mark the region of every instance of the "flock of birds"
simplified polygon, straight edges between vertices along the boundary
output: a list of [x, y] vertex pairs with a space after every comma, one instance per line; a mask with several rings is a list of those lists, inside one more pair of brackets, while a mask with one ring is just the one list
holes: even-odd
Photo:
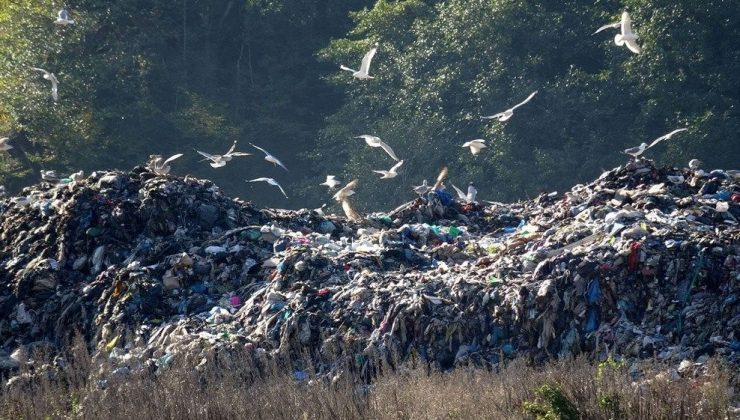
[[[621, 29], [615, 37], [613, 42], [618, 46], [626, 46], [632, 53], [639, 54], [641, 49], [637, 41], [640, 37], [632, 31], [630, 14], [626, 11], [622, 13], [620, 21], [604, 25], [597, 29], [594, 34], [610, 29]], [[395, 163], [389, 170], [373, 170], [383, 179], [394, 179], [403, 164], [391, 147], [379, 137], [367, 134], [354, 137], [363, 140], [369, 147], [382, 149]], [[235, 157], [249, 156], [253, 153], [236, 151], [237, 142], [235, 141], [225, 154], [213, 154], [193, 149], [204, 158], [200, 162], [207, 161], [212, 168], [222, 168]], [[340, 203], [349, 218], [354, 219], [360, 216], [349, 203], [348, 198], [354, 194], [359, 181], [355, 178], [337, 191], [332, 197]], [[354, 79], [371, 80], [375, 78], [369, 74], [371, 63], [378, 50], [377, 42], [363, 57], [358, 70], [340, 64], [340, 70], [351, 72]], [[147, 165], [150, 170], [161, 175], [167, 175], [171, 169], [170, 163], [184, 155], [180, 153], [165, 159], [159, 155], [151, 155]], [[539, 91], [534, 91], [521, 102], [501, 112], [488, 116], [481, 117], [482, 121], [491, 120], [505, 122], [512, 118], [516, 109], [525, 105], [533, 99]], [[634, 158], [640, 157], [644, 152], [662, 141], [669, 139], [678, 133], [688, 129], [680, 128], [658, 138], [649, 144], [643, 143], [638, 146], [623, 151]], [[444, 182], [447, 176], [446, 166], [437, 178], [437, 182], [430, 186], [425, 178], [422, 184], [411, 189], [421, 197], [434, 189], [444, 188]], [[59, 100], [58, 91], [59, 81], [53, 73], [41, 68], [31, 67], [32, 70], [43, 73], [43, 78], [51, 82], [51, 96], [55, 102]], [[471, 182], [465, 192], [451, 183], [459, 199], [468, 203], [475, 202], [478, 192]], [[473, 139], [462, 144], [462, 148], [469, 148], [472, 155], [477, 156], [486, 146], [486, 139]], [[288, 171], [287, 167], [277, 158], [263, 148], [250, 143], [250, 145], [264, 154], [265, 160]], [[75, 24], [65, 8], [59, 11], [54, 24], [62, 26]], [[251, 183], [258, 182], [265, 182], [278, 188], [286, 199], [288, 196], [282, 186], [273, 178], [260, 177], [246, 181]], [[333, 175], [327, 175], [326, 181], [318, 185], [327, 186], [330, 191], [338, 188], [342, 183]], [[7, 151], [13, 148], [8, 142], [9, 138], [0, 138], [0, 151]], [[56, 178], [55, 171], [42, 171], [42, 180], [52, 180]], [[73, 177], [82, 178], [82, 173], [75, 173]], [[0, 195], [4, 194], [4, 188], [0, 186]]]

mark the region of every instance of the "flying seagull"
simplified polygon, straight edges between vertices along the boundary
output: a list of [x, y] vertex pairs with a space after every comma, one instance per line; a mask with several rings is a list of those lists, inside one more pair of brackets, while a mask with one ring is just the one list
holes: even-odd
[[471, 152], [474, 156], [478, 154], [481, 150], [482, 148], [486, 148], [485, 141], [484, 139], [476, 139], [464, 143], [461, 147], [469, 147]]
[[69, 19], [69, 14], [66, 9], [62, 8], [58, 13], [58, 18], [53, 22], [58, 25], [62, 25], [64, 26], [75, 23], [74, 20]]
[[354, 194], [354, 189], [358, 183], [358, 179], [354, 179], [347, 184], [336, 193], [333, 197], [337, 202], [341, 202], [346, 200], [350, 196]]
[[235, 152], [234, 150], [238, 141], [234, 141], [230, 149], [223, 155], [213, 155], [200, 151], [194, 149], [198, 154], [202, 155], [205, 159], [201, 160], [209, 160], [210, 164], [213, 168], [217, 168], [225, 166], [227, 162], [231, 161], [233, 157], [244, 156], [248, 156], [252, 155], [251, 153], [241, 152]]
[[499, 113], [490, 116], [482, 117], [483, 120], [490, 119], [496, 119], [502, 122], [506, 121], [512, 117], [515, 109], [522, 106], [531, 100], [539, 91], [535, 91], [529, 95], [525, 100], [509, 109]]
[[182, 154], [176, 154], [164, 160], [161, 155], [150, 155], [150, 159], [147, 163], [147, 168], [152, 172], [158, 175], [168, 175], [172, 167], [168, 164], [184, 155]]
[[253, 147], [261, 151], [266, 155], [264, 159], [269, 162], [276, 166], [279, 166], [288, 171], [288, 170], [281, 161], [274, 156], [269, 153], [264, 149], [251, 143], [249, 144], [253, 146]]
[[467, 194], [453, 184], [451, 184], [453, 188], [456, 192], [460, 200], [469, 203], [475, 202], [477, 194], [477, 190], [474, 186], [472, 182], [468, 185]]
[[9, 138], [7, 137], [2, 137], [4, 138], [0, 138], [0, 151], [7, 151], [14, 148], [9, 143], [8, 145]]
[[336, 177], [333, 175], [327, 175], [326, 180], [324, 183], [319, 184], [319, 185], [323, 185], [328, 187], [331, 190], [336, 188], [336, 186], [340, 184], [340, 181], [336, 180]]
[[388, 179], [396, 177], [398, 175], [397, 171], [404, 162], [405, 161], [401, 160], [393, 166], [389, 171], [377, 170], [373, 170], [373, 172], [377, 173], [382, 175], [380, 179]]
[[285, 197], [285, 198], [289, 198], [288, 197], [284, 190], [277, 181], [276, 181], [272, 178], [260, 177], [262, 178], [251, 179], [253, 180], [248, 180], [248, 182], [266, 182], [270, 184], [279, 188], [282, 193]]
[[438, 175], [438, 176], [434, 185], [433, 184], [433, 189], [437, 189], [443, 186], [443, 181], [447, 178], [448, 174], [448, 167], [444, 166]]
[[354, 138], [360, 138], [364, 139], [367, 144], [372, 147], [381, 147], [393, 160], [400, 161], [396, 155], [390, 146], [382, 141], [379, 137], [374, 136], [370, 135], [361, 135]]
[[654, 146], [660, 142], [669, 139], [677, 133], [688, 130], [687, 128], [680, 128], [682, 129], [677, 129], [658, 138], [648, 145], [647, 143], [643, 143], [639, 146], [626, 149], [624, 153], [628, 154], [636, 158], [642, 154], [648, 149]]
[[375, 78], [369, 75], [369, 68], [372, 60], [377, 51], [377, 42], [374, 47], [369, 51], [365, 55], [362, 60], [360, 70], [355, 70], [340, 64], [340, 69], [343, 70], [352, 72], [353, 77], [362, 80], [372, 79]]
[[614, 39], [615, 44], [619, 46], [625, 46], [632, 52], [637, 54], [641, 52], [641, 48], [637, 43], [638, 36], [631, 30], [631, 19], [629, 13], [625, 11], [622, 14], [621, 21], [605, 25], [599, 28], [594, 34], [598, 33], [606, 29], [611, 29], [621, 28], [621, 33], [616, 35]]
[[55, 102], [58, 101], [58, 80], [54, 74], [43, 69], [39, 68], [31, 67], [33, 70], [44, 73], [43, 78], [47, 80], [51, 81], [52, 85], [51, 93], [53, 98]]

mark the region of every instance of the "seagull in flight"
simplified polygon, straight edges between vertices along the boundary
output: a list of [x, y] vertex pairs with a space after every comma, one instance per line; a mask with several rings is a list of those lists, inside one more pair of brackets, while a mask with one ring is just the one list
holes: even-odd
[[372, 79], [375, 77], [369, 76], [369, 70], [371, 62], [373, 58], [377, 51], [377, 42], [374, 47], [369, 51], [365, 54], [362, 60], [361, 65], [359, 70], [355, 70], [340, 64], [340, 69], [343, 70], [352, 72], [353, 77], [362, 80]]
[[481, 150], [482, 148], [486, 148], [485, 141], [484, 139], [476, 139], [464, 143], [461, 147], [469, 147], [471, 152], [474, 156], [478, 154]]
[[147, 164], [147, 168], [152, 172], [158, 175], [168, 175], [172, 167], [168, 164], [184, 155], [182, 154], [176, 154], [164, 160], [161, 155], [150, 155], [150, 159]]
[[631, 19], [628, 12], [624, 11], [619, 22], [611, 23], [600, 27], [594, 34], [598, 33], [606, 29], [616, 29], [621, 27], [621, 33], [616, 35], [614, 39], [615, 44], [619, 46], [626, 46], [631, 51], [636, 54], [640, 53], [641, 49], [637, 42], [638, 36], [632, 31], [631, 24]]
[[467, 194], [453, 184], [451, 184], [453, 188], [457, 193], [458, 197], [461, 201], [465, 201], [467, 203], [471, 203], [475, 202], [477, 194], [477, 190], [471, 182], [468, 187]]
[[52, 85], [51, 93], [53, 98], [55, 102], [58, 101], [58, 80], [54, 74], [43, 69], [39, 68], [31, 67], [31, 69], [40, 72], [44, 73], [43, 76], [44, 79], [51, 81]]
[[529, 95], [525, 100], [509, 109], [499, 113], [490, 116], [482, 117], [483, 120], [490, 119], [496, 119], [502, 122], [506, 121], [512, 117], [515, 109], [522, 106], [530, 101], [539, 91], [535, 91]]
[[395, 153], [389, 145], [385, 143], [378, 137], [370, 135], [363, 135], [354, 137], [356, 138], [360, 138], [364, 139], [367, 144], [372, 147], [381, 147], [390, 157], [396, 161], [400, 161], [399, 160]]
[[643, 154], [646, 150], [654, 146], [660, 142], [669, 139], [677, 133], [688, 130], [687, 128], [680, 128], [682, 129], [677, 129], [658, 138], [648, 145], [647, 143], [643, 143], [639, 146], [626, 149], [624, 153], [628, 154], [636, 158]]
[[326, 186], [331, 190], [335, 189], [338, 184], [339, 186], [340, 182], [341, 181], [338, 181], [334, 175], [327, 175], [326, 180], [324, 183], [318, 184]]
[[217, 168], [225, 166], [227, 162], [231, 161], [233, 157], [244, 156], [248, 156], [252, 155], [251, 153], [241, 152], [235, 152], [234, 150], [238, 141], [234, 141], [230, 149], [223, 155], [213, 155], [200, 151], [193, 149], [199, 154], [206, 158], [200, 161], [209, 160], [210, 162], [210, 167]]
[[289, 198], [288, 197], [284, 190], [277, 181], [276, 181], [272, 178], [260, 177], [262, 178], [251, 179], [253, 180], [248, 180], [248, 182], [266, 182], [271, 185], [278, 187], [282, 193], [285, 197], [285, 198]]
[[373, 172], [377, 173], [382, 175], [380, 179], [389, 179], [394, 178], [398, 175], [397, 170], [403, 165], [404, 161], [400, 159], [391, 169], [387, 171], [379, 170], [373, 170]]
[[358, 179], [354, 179], [347, 184], [336, 193], [333, 198], [338, 202], [346, 201], [347, 198], [355, 193], [354, 190], [358, 183]]
[[9, 143], [8, 145], [9, 138], [7, 137], [2, 137], [4, 138], [0, 138], [0, 151], [7, 151], [14, 148]]
[[63, 8], [58, 12], [58, 16], [57, 18], [54, 22], [55, 24], [64, 26], [76, 23], [74, 21], [74, 20], [69, 19], [69, 14], [67, 10]]
[[261, 151], [266, 155], [264, 159], [269, 162], [270, 162], [275, 166], [279, 166], [288, 171], [288, 170], [281, 161], [274, 156], [269, 153], [264, 149], [251, 143], [249, 144], [253, 146], [253, 147]]

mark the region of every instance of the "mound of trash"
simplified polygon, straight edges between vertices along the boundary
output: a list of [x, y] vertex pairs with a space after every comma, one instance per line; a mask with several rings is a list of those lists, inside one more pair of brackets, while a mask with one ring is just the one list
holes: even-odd
[[225, 196], [211, 181], [157, 174], [140, 167], [130, 172], [97, 172], [84, 179], [41, 184], [25, 189], [21, 196], [0, 200], [0, 370], [7, 375], [29, 361], [27, 356], [39, 347], [60, 354], [71, 336], [80, 333], [95, 354], [121, 373], [139, 369], [163, 369], [179, 356], [206, 363], [212, 353], [237, 349], [260, 357], [309, 358], [319, 374], [349, 365], [363, 373], [380, 360], [417, 360], [446, 370], [462, 363], [495, 365], [504, 358], [527, 357], [535, 362], [584, 354], [601, 359], [610, 353], [628, 360], [655, 358], [689, 367], [716, 355], [737, 364], [740, 359], [740, 289], [740, 184], [735, 171], [657, 168], [649, 161], [638, 160], [607, 172], [588, 185], [577, 185], [564, 194], [543, 194], [528, 202], [484, 204], [459, 202], [441, 188], [387, 213], [370, 214], [357, 223], [316, 210], [292, 211], [254, 208], [251, 204]]

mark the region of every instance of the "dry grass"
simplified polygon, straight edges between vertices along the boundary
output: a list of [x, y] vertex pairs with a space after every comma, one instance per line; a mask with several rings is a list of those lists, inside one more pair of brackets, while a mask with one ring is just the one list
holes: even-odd
[[291, 368], [277, 362], [256, 364], [247, 355], [219, 357], [210, 365], [219, 367], [200, 370], [183, 364], [158, 375], [141, 372], [117, 379], [109, 377], [105, 389], [101, 388], [92, 362], [85, 352], [79, 350], [70, 359], [70, 366], [52, 378], [45, 374], [0, 390], [0, 418], [74, 418], [139, 420], [152, 418], [193, 419], [251, 418], [262, 419], [299, 418], [304, 419], [338, 419], [361, 418], [386, 419], [490, 419], [519, 418], [566, 419], [573, 418], [596, 419], [714, 419], [733, 418], [728, 409], [731, 404], [729, 370], [718, 362], [712, 362], [710, 379], [655, 379], [655, 373], [667, 369], [652, 365], [639, 385], [631, 380], [626, 368], [616, 363], [591, 364], [584, 361], [561, 362], [541, 367], [531, 367], [518, 360], [494, 373], [482, 368], [462, 367], [448, 373], [431, 372], [424, 368], [384, 369], [369, 386], [345, 373], [334, 380], [295, 381]]

